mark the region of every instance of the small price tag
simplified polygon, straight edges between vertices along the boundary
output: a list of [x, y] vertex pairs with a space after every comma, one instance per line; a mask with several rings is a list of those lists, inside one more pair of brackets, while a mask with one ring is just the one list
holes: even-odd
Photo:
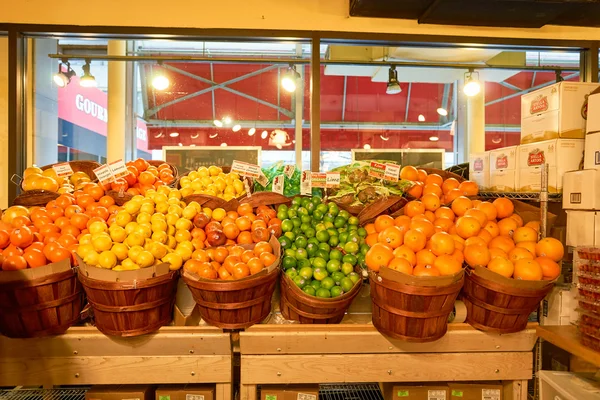
[[327, 173], [313, 172], [311, 174], [311, 179], [312, 187], [315, 188], [325, 188], [326, 186]]
[[284, 174], [290, 179], [292, 178], [295, 171], [296, 166], [294, 165], [285, 165], [284, 170]]
[[265, 187], [268, 185], [269, 181], [269, 179], [261, 172], [261, 174], [256, 178], [256, 182]]
[[58, 177], [62, 177], [71, 176], [74, 172], [68, 162], [64, 162], [66, 163], [55, 164], [57, 165], [52, 166], [53, 169], [56, 173]]
[[301, 195], [311, 195], [312, 193], [312, 185], [311, 180], [312, 174], [310, 171], [304, 170], [306, 171], [302, 171], [301, 178]]
[[93, 170], [100, 183], [102, 185], [113, 182], [114, 180], [111, 170], [107, 164], [105, 164]]
[[237, 173], [242, 176], [246, 176], [254, 178], [258, 178], [262, 172], [260, 166], [239, 161], [234, 160], [231, 168], [231, 172]]
[[122, 159], [120, 159], [109, 163], [108, 165], [114, 177], [114, 179], [118, 179], [122, 177], [127, 176], [129, 172], [126, 165]]
[[386, 164], [383, 179], [388, 181], [397, 182], [399, 179], [400, 170], [400, 166], [399, 165], [391, 164]]
[[273, 177], [272, 192], [276, 193], [281, 194], [283, 195], [284, 187], [284, 182], [285, 176], [286, 175], [283, 174]]
[[369, 175], [378, 179], [383, 179], [385, 174], [386, 169], [386, 165], [381, 163], [373, 162], [370, 163]]
[[341, 176], [342, 175], [338, 172], [330, 172], [326, 173], [326, 188], [331, 188], [340, 186]]

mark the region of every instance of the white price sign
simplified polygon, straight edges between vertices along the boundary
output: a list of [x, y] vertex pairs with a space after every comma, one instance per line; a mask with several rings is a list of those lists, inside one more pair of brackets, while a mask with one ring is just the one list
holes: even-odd
[[397, 182], [399, 179], [400, 170], [400, 166], [399, 165], [391, 164], [386, 164], [383, 179], [388, 181]]
[[113, 182], [114, 181], [114, 177], [108, 165], [106, 164], [105, 164], [93, 170], [100, 183], [102, 185]]
[[283, 174], [273, 177], [272, 192], [276, 193], [281, 194], [283, 195], [284, 187], [284, 182], [285, 176], [286, 175]]
[[264, 187], [268, 186], [269, 180], [261, 171], [261, 174], [256, 178], [256, 182], [257, 182]]
[[296, 166], [294, 165], [285, 165], [284, 170], [284, 174], [290, 179], [292, 178], [295, 171]]
[[304, 170], [306, 171], [302, 171], [301, 178], [301, 195], [311, 195], [312, 193], [312, 184], [311, 179], [312, 175], [311, 171]]
[[108, 164], [114, 178], [114, 179], [118, 179], [122, 177], [127, 176], [129, 172], [126, 166], [126, 165], [122, 159], [119, 159]]
[[231, 172], [238, 173], [239, 175], [246, 176], [254, 178], [258, 178], [262, 173], [260, 166], [239, 161], [234, 160], [231, 168]]
[[342, 175], [338, 172], [328, 172], [326, 175], [326, 188], [331, 188], [340, 186], [341, 176]]
[[56, 173], [58, 177], [62, 177], [71, 176], [74, 172], [68, 162], [63, 163], [57, 164], [52, 166], [52, 168]]

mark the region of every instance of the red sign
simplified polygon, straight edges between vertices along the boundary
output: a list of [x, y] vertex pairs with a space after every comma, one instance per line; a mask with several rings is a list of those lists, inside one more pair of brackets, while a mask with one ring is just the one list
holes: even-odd
[[75, 75], [66, 87], [58, 89], [58, 117], [69, 122], [97, 133], [103, 136], [107, 136], [107, 123], [108, 119], [107, 102], [107, 94], [96, 88], [85, 88], [79, 85], [79, 78]]
[[136, 146], [138, 150], [142, 150], [148, 153], [148, 139], [147, 126], [144, 120], [140, 118], [135, 118], [137, 119], [135, 132], [136, 136]]
[[508, 158], [506, 155], [502, 154], [496, 158], [496, 168], [499, 169], [504, 169], [508, 167]]
[[530, 114], [536, 114], [547, 110], [549, 106], [547, 96], [540, 96], [531, 102], [530, 109]]
[[483, 160], [480, 158], [478, 158], [474, 160], [474, 171], [483, 171]]
[[530, 166], [541, 165], [545, 163], [545, 156], [544, 152], [539, 149], [534, 149], [534, 150], [530, 152], [528, 158], [527, 162], [528, 166]]

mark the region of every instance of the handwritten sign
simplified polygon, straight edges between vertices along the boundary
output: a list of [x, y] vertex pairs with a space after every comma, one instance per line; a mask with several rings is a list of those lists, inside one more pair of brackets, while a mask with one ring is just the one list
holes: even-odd
[[386, 164], [385, 166], [385, 170], [383, 178], [385, 180], [393, 182], [397, 182], [399, 179], [400, 170], [400, 166], [395, 164]]
[[301, 178], [301, 195], [311, 195], [312, 193], [312, 186], [311, 179], [312, 175], [311, 171], [304, 170], [306, 171], [302, 171]]
[[240, 175], [254, 178], [258, 178], [262, 173], [260, 166], [235, 160], [234, 160], [231, 167], [231, 171]]
[[340, 187], [341, 175], [339, 172], [329, 172], [327, 173], [326, 174], [326, 188], [329, 188]]
[[288, 164], [289, 165], [285, 165], [284, 170], [284, 174], [290, 179], [292, 178], [295, 171], [296, 166]]
[[313, 172], [311, 174], [311, 184], [313, 188], [325, 188], [326, 186], [327, 173]]
[[114, 181], [114, 177], [110, 168], [107, 164], [105, 164], [101, 166], [93, 170], [93, 171], [98, 179], [100, 184], [102, 185], [113, 182]]
[[108, 163], [108, 165], [114, 178], [114, 179], [118, 179], [122, 177], [127, 176], [129, 172], [126, 165], [122, 159], [121, 159]]
[[256, 182], [260, 184], [261, 186], [265, 187], [268, 185], [269, 181], [269, 179], [262, 173], [262, 169], [260, 175], [256, 178]]
[[374, 161], [370, 163], [369, 175], [378, 179], [383, 179], [385, 174], [386, 169], [386, 165], [381, 163], [375, 162]]
[[64, 162], [66, 163], [62, 163], [51, 166], [56, 173], [58, 177], [62, 177], [71, 176], [74, 172], [68, 162]]
[[276, 193], [281, 194], [283, 195], [284, 187], [284, 182], [285, 176], [286, 175], [283, 174], [273, 177], [272, 192]]

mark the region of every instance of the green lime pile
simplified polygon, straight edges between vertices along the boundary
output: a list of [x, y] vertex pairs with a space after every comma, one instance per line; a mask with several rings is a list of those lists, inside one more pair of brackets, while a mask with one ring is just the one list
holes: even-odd
[[290, 206], [279, 205], [276, 216], [282, 221], [281, 226], [283, 234], [279, 239], [283, 253], [282, 267], [287, 276], [301, 289], [307, 294], [322, 298], [335, 298], [349, 291], [362, 279], [355, 269], [356, 265], [364, 268], [364, 257], [370, 247], [365, 243], [366, 230], [359, 226], [358, 218], [339, 208], [335, 203], [323, 203], [321, 198], [316, 197], [308, 198], [295, 197]]

